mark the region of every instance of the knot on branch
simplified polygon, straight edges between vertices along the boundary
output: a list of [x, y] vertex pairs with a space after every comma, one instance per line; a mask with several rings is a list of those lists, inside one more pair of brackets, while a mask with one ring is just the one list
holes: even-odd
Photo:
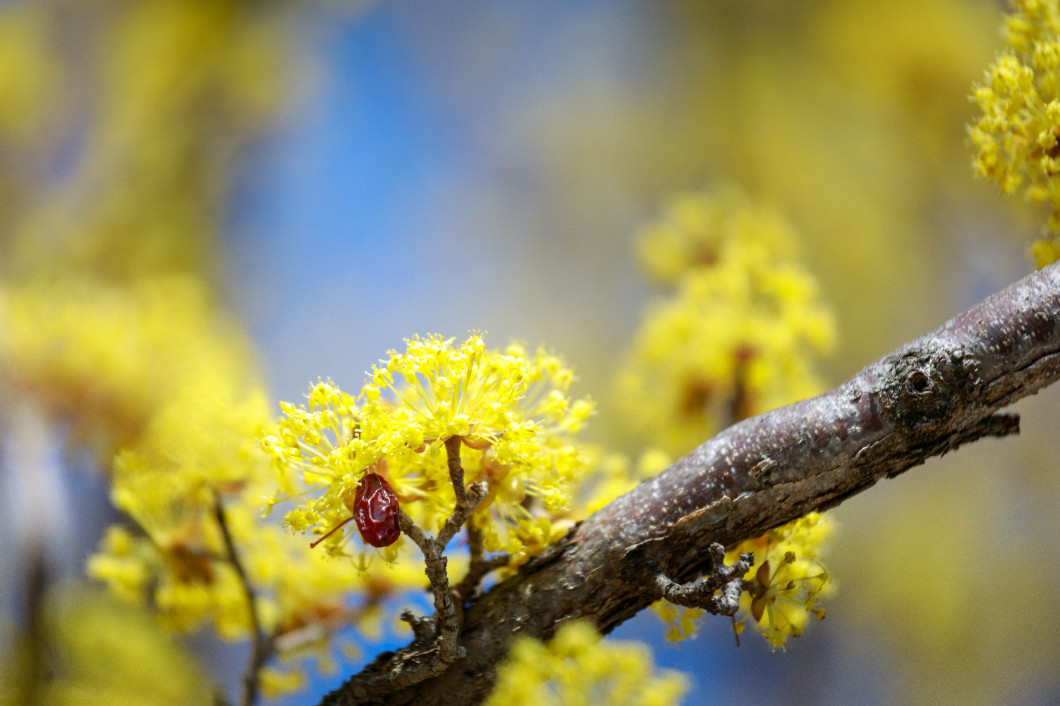
[[[926, 349], [922, 347], [913, 347], [890, 359], [889, 382], [884, 386], [882, 402], [884, 414], [906, 429], [913, 430], [951, 419], [968, 390], [982, 383], [977, 367], [965, 352], [958, 347]], [[963, 398], [956, 392], [965, 391]]]
[[731, 616], [737, 612], [741, 593], [743, 589], [743, 578], [753, 565], [754, 559], [752, 553], [743, 553], [737, 561], [730, 565], [724, 563], [724, 547], [718, 543], [712, 543], [708, 549], [708, 553], [712, 561], [712, 568], [709, 574], [688, 585], [679, 584], [662, 573], [656, 574], [655, 583], [663, 598], [671, 603], [685, 607], [700, 608], [712, 614]]

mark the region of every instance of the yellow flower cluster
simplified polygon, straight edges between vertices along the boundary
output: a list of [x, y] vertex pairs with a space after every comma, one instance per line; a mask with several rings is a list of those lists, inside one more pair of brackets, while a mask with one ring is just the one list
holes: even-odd
[[646, 646], [636, 643], [605, 642], [589, 622], [579, 621], [564, 625], [548, 643], [525, 637], [517, 638], [513, 643], [507, 661], [499, 667], [496, 686], [486, 702], [487, 706], [512, 706], [530, 703], [545, 706], [591, 706], [595, 704], [607, 704], [617, 706], [668, 706], [678, 703], [688, 688], [685, 678], [677, 672], [654, 673], [651, 655]]
[[58, 100], [58, 85], [62, 71], [57, 56], [49, 50], [49, 25], [44, 13], [26, 3], [4, 5], [0, 10], [0, 94], [0, 142], [17, 141], [31, 142], [39, 138], [41, 129], [51, 123], [54, 118], [48, 115], [48, 106]]
[[[726, 186], [713, 193], [684, 194], [674, 199], [661, 220], [643, 230], [638, 243], [640, 259], [652, 278], [676, 288], [675, 295], [650, 309], [619, 379], [619, 390], [629, 418], [658, 447], [672, 454], [685, 453], [722, 427], [753, 415], [818, 393], [822, 385], [813, 370], [813, 357], [830, 349], [834, 339], [833, 315], [820, 303], [815, 279], [793, 262], [799, 241], [792, 227], [782, 217], [757, 205], [736, 188]], [[798, 594], [811, 609], [824, 584], [810, 586], [810, 572], [827, 577], [816, 550], [829, 522], [814, 513], [731, 551], [728, 561], [735, 561], [740, 553], [755, 550], [755, 569], [744, 597], [744, 613], [754, 616], [769, 642], [781, 645], [788, 635], [800, 633], [806, 617], [788, 606]], [[667, 637], [674, 642], [692, 635], [703, 610], [684, 608], [660, 601], [653, 607], [667, 625]], [[657, 472], [667, 465], [666, 452], [654, 450], [641, 463]], [[611, 478], [601, 487], [616, 494], [627, 489], [635, 480], [628, 471], [626, 484]]]
[[[247, 600], [214, 516], [217, 496], [253, 589], [262, 626], [285, 645], [314, 634], [322, 645], [332, 627], [350, 622], [347, 593], [365, 582], [352, 566], [324, 562], [300, 541], [257, 516], [273, 474], [255, 439], [270, 418], [245, 339], [214, 307], [201, 280], [217, 262], [210, 247], [238, 151], [275, 116], [282, 93], [290, 7], [228, 0], [102, 0], [92, 3], [90, 23], [83, 2], [5, 3], [0, 12], [0, 232], [0, 391], [6, 400], [33, 400], [75, 433], [74, 442], [89, 443], [112, 485], [112, 500], [129, 521], [110, 528], [87, 568], [119, 594], [152, 603], [170, 626], [187, 630], [208, 621], [224, 637], [247, 637], [250, 626]], [[291, 684], [291, 675], [269, 674], [265, 684]], [[70, 42], [71, 26], [79, 27], [77, 41]]]
[[1011, 0], [1013, 13], [1005, 17], [1003, 31], [1006, 44], [1014, 50], [1026, 54], [1033, 53], [1036, 43], [1052, 41], [1060, 34], [1060, 5], [1052, 0]]
[[660, 284], [677, 285], [687, 274], [721, 265], [734, 259], [754, 261], [782, 261], [794, 256], [796, 239], [789, 223], [778, 215], [755, 205], [741, 190], [731, 185], [724, 185], [711, 195], [693, 192], [678, 194], [672, 198], [660, 220], [644, 227], [638, 237], [636, 245], [638, 259], [649, 277]]
[[678, 642], [694, 636], [698, 630], [700, 623], [700, 618], [704, 615], [705, 611], [699, 608], [691, 608], [677, 605], [664, 600], [660, 600], [650, 606], [666, 627], [665, 632], [666, 639], [672, 642]]
[[1056, 239], [1060, 233], [1060, 85], [1060, 5], [1054, 0], [1013, 0], [1013, 13], [1006, 18], [1005, 31], [1007, 48], [988, 69], [985, 83], [974, 88], [973, 99], [983, 114], [969, 129], [971, 141], [976, 150], [974, 165], [977, 174], [998, 183], [1005, 195], [1020, 192], [1032, 202], [1049, 204], [1051, 211], [1048, 222], [1049, 237], [1035, 244], [1032, 251], [1038, 268], [1053, 261], [1059, 253]]
[[833, 315], [820, 303], [817, 284], [806, 271], [791, 261], [797, 242], [791, 227], [778, 216], [756, 206], [734, 189], [724, 189], [714, 194], [687, 194], [675, 200], [661, 222], [646, 229], [640, 239], [640, 255], [648, 270], [658, 278], [676, 286], [675, 297], [656, 303], [648, 312], [617, 382], [619, 399], [635, 429], [670, 453], [681, 454], [708, 438], [719, 428], [749, 416], [817, 393], [821, 385], [813, 370], [813, 355], [827, 351], [834, 341]]
[[771, 531], [762, 537], [742, 543], [726, 553], [726, 563], [736, 562], [742, 552], [754, 553], [755, 561], [752, 571], [744, 580], [751, 582], [741, 597], [741, 612], [745, 614], [736, 624], [737, 633], [741, 632], [749, 617], [767, 641], [775, 647], [783, 647], [788, 637], [801, 635], [811, 615], [819, 619], [825, 618], [825, 611], [817, 606], [818, 599], [829, 595], [834, 589], [833, 577], [821, 560], [821, 548], [835, 526], [830, 516], [813, 512], [805, 516]]
[[[450, 479], [444, 441], [455, 436], [463, 440], [461, 458], [467, 483], [483, 481], [489, 489], [469, 523], [479, 531], [485, 551], [508, 552], [517, 564], [558, 538], [548, 514], [567, 508], [570, 481], [586, 467], [586, 455], [571, 439], [594, 410], [589, 399], [571, 399], [568, 392], [575, 377], [559, 358], [542, 350], [530, 355], [520, 344], [512, 344], [502, 351], [488, 351], [481, 336], [476, 334], [459, 344], [436, 335], [407, 340], [405, 352], [390, 351], [389, 359], [373, 367], [369, 379], [355, 398], [325, 380], [311, 387], [306, 405], [280, 404], [285, 416], [262, 437], [262, 447], [272, 458], [285, 480], [277, 499], [308, 491], [321, 491], [286, 514], [285, 522], [292, 531], [312, 530], [321, 535], [350, 516], [349, 501], [366, 472], [374, 472], [386, 479], [399, 499], [402, 509], [421, 525], [436, 533], [456, 506]], [[350, 533], [328, 538], [329, 551], [342, 552]], [[393, 560], [396, 544], [384, 549], [384, 557]], [[288, 470], [297, 470], [300, 478], [292, 478]]]

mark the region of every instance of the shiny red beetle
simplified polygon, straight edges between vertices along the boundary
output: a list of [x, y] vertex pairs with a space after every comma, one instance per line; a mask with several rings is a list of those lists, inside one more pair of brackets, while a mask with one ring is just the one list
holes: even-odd
[[394, 543], [401, 534], [398, 519], [399, 502], [395, 493], [385, 478], [375, 473], [366, 473], [358, 485], [352, 503], [347, 495], [344, 500], [352, 515], [337, 525], [315, 541], [310, 546], [315, 547], [351, 520], [354, 520], [365, 543], [377, 547], [384, 547]]

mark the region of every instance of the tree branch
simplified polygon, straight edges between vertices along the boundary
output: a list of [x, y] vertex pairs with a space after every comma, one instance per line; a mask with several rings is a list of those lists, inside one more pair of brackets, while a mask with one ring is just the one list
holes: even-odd
[[[1060, 369], [1060, 265], [1054, 265], [1026, 277], [929, 334], [889, 354], [828, 393], [747, 420], [727, 429], [666, 470], [598, 511], [508, 579], [496, 585], [466, 610], [459, 640], [468, 655], [440, 675], [384, 698], [391, 704], [478, 703], [490, 692], [495, 668], [515, 634], [549, 638], [562, 620], [589, 618], [604, 634], [660, 597], [659, 573], [680, 584], [711, 568], [711, 545], [731, 546], [813, 511], [830, 508], [877, 483], [978, 438], [1018, 433], [1018, 417], [995, 412], [1057, 380]], [[324, 699], [321, 704], [380, 703], [361, 673]]]

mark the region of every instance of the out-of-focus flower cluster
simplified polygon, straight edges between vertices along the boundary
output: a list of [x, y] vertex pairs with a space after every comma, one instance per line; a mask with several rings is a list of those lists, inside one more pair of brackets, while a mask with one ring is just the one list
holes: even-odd
[[[347, 593], [365, 582], [352, 567], [324, 562], [293, 537], [258, 518], [272, 471], [254, 439], [271, 416], [244, 335], [215, 308], [205, 283], [218, 269], [214, 244], [237, 153], [277, 115], [290, 56], [283, 5], [233, 1], [59, 2], [8, 4], [0, 9], [0, 276], [0, 390], [13, 409], [25, 401], [45, 410], [57, 431], [73, 430], [72, 443], [88, 443], [111, 486], [112, 501], [128, 520], [109, 528], [87, 569], [120, 595], [151, 603], [170, 627], [188, 630], [207, 622], [226, 638], [246, 638], [250, 632], [250, 608], [215, 517], [218, 501], [254, 592], [261, 625], [281, 653], [294, 645], [325, 645], [328, 631], [351, 616], [376, 610], [384, 581], [368, 592], [363, 606], [350, 606]], [[263, 686], [293, 686], [298, 674], [264, 673]]]
[[[121, 704], [131, 706], [178, 706], [211, 702], [211, 688], [192, 658], [176, 639], [161, 628], [146, 609], [133, 608], [94, 589], [78, 586], [48, 592], [42, 599], [47, 617], [41, 626], [44, 639], [35, 644], [32, 640], [16, 639], [0, 672], [0, 705], [21, 706], [25, 704], [47, 704], [57, 706], [75, 706], [79, 704]], [[49, 655], [63, 666], [42, 682], [39, 671]], [[51, 655], [40, 654], [46, 649]]]
[[144, 3], [104, 0], [90, 4], [63, 0], [45, 3], [12, 3], [0, 8], [0, 222], [6, 236], [0, 247], [0, 277], [31, 271], [88, 271], [120, 280], [153, 271], [203, 273], [217, 262], [210, 249], [237, 153], [273, 119], [283, 97], [288, 35], [281, 6], [228, 0], [160, 0]]
[[984, 83], [974, 88], [973, 99], [983, 113], [969, 129], [971, 141], [976, 150], [974, 165], [977, 174], [996, 182], [1005, 194], [1022, 193], [1029, 201], [1049, 204], [1051, 210], [1048, 222], [1049, 236], [1038, 241], [1031, 248], [1038, 268], [1058, 259], [1060, 248], [1057, 238], [1060, 231], [1060, 5], [1054, 0], [1012, 0], [1013, 12], [1005, 20], [1005, 49], [988, 69]]
[[[205, 404], [220, 412], [223, 402], [244, 397], [256, 404], [259, 415], [264, 409], [264, 398], [254, 389], [254, 367], [247, 365], [251, 350], [234, 324], [214, 314], [212, 302], [201, 285], [190, 277], [145, 278], [128, 286], [109, 285], [89, 277], [44, 279], [0, 289], [0, 357], [4, 362], [2, 374], [11, 394], [33, 397], [73, 424], [79, 435], [105, 456], [125, 443], [164, 433], [158, 425], [175, 423], [180, 414], [163, 415], [164, 407]], [[199, 421], [200, 428], [188, 431], [191, 437], [206, 430]], [[197, 417], [184, 415], [183, 419], [196, 422]], [[229, 472], [243, 475], [238, 468]]]
[[[107, 583], [121, 597], [153, 603], [166, 625], [186, 631], [208, 622], [226, 639], [246, 639], [252, 623], [243, 586], [235, 571], [215, 515], [217, 502], [222, 502], [225, 519], [256, 594], [256, 607], [267, 634], [324, 648], [329, 631], [356, 616], [346, 594], [366, 586], [365, 578], [348, 564], [324, 561], [301, 542], [259, 517], [262, 499], [274, 485], [268, 460], [254, 441], [270, 417], [245, 338], [217, 313], [201, 287], [192, 278], [174, 277], [141, 282], [129, 287], [110, 286], [88, 280], [60, 280], [4, 289], [0, 301], [0, 386], [10, 394], [32, 398], [43, 404], [57, 423], [65, 421], [96, 450], [110, 484], [112, 502], [131, 522], [111, 526], [88, 564], [88, 574]], [[367, 597], [365, 610], [376, 610], [380, 591]]]
[[[310, 496], [284, 516], [289, 529], [323, 534], [350, 516], [350, 500], [363, 476], [371, 471], [384, 477], [396, 493], [402, 508], [417, 524], [437, 533], [454, 509], [456, 500], [450, 477], [445, 440], [459, 436], [465, 482], [485, 482], [488, 492], [469, 522], [488, 552], [507, 552], [515, 565], [540, 551], [564, 531], [553, 525], [549, 514], [567, 509], [570, 482], [586, 468], [587, 456], [571, 438], [591, 415], [594, 405], [587, 399], [571, 399], [569, 389], [575, 377], [559, 358], [541, 349], [532, 354], [514, 342], [502, 351], [490, 351], [477, 333], [459, 344], [437, 335], [408, 339], [405, 352], [390, 351], [389, 359], [374, 367], [356, 398], [326, 380], [311, 386], [306, 405], [280, 404], [285, 416], [262, 437], [262, 445], [283, 477], [283, 487], [275, 501], [309, 492]], [[329, 536], [325, 543], [331, 552], [342, 552], [351, 534]], [[388, 561], [396, 557], [400, 542], [382, 550]]]
[[496, 686], [486, 702], [490, 706], [513, 706], [531, 703], [552, 706], [589, 706], [593, 704], [610, 704], [618, 706], [667, 706], [679, 703], [688, 687], [685, 677], [675, 672], [654, 673], [651, 652], [642, 644], [604, 641], [591, 624], [580, 621], [564, 625], [548, 643], [525, 637], [517, 638], [512, 645], [507, 661], [499, 667]]
[[655, 303], [647, 314], [618, 380], [618, 396], [639, 435], [669, 452], [681, 455], [732, 422], [820, 392], [821, 383], [814, 371], [814, 357], [831, 349], [835, 333], [831, 312], [820, 302], [816, 280], [794, 261], [798, 241], [791, 226], [778, 215], [758, 206], [736, 189], [728, 188], [712, 193], [685, 194], [673, 200], [662, 220], [644, 229], [637, 246], [649, 275], [676, 288], [672, 296]]

